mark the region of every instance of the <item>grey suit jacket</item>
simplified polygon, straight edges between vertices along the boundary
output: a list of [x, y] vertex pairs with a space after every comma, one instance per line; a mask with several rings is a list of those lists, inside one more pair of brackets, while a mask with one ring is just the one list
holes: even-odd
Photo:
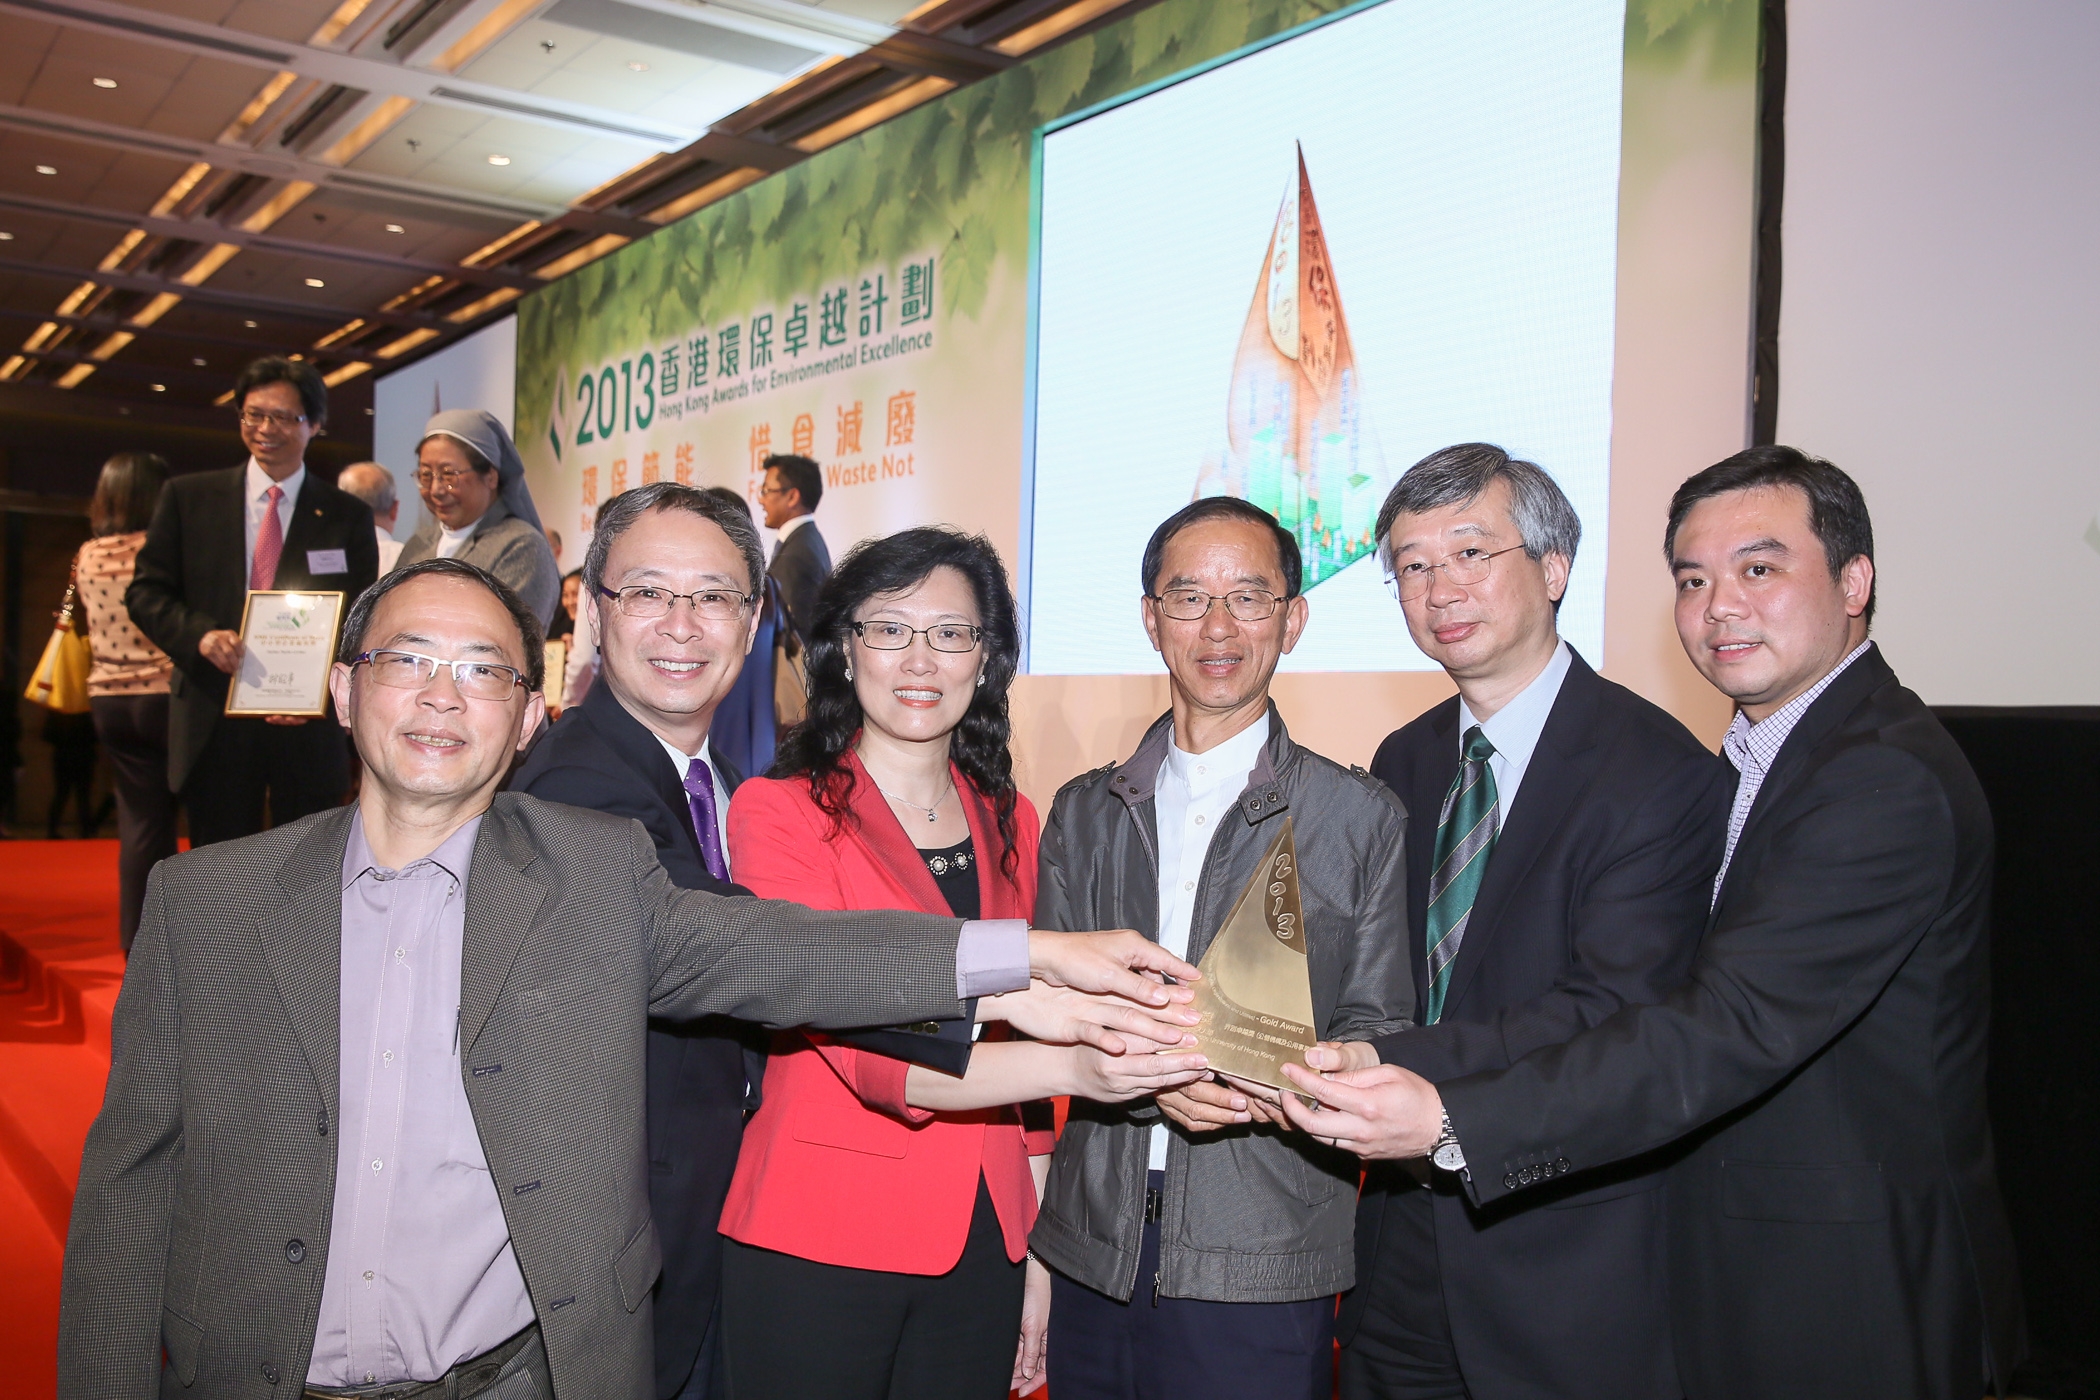
[[[213, 845], [159, 864], [114, 1016], [112, 1071], [104, 1107], [86, 1142], [65, 1259], [59, 1341], [61, 1397], [296, 1397], [306, 1377], [330, 1243], [337, 1131], [341, 870], [353, 809], [340, 808], [246, 839]], [[647, 1400], [653, 1392], [650, 1292], [662, 1258], [649, 1204], [644, 1102], [646, 1017], [724, 1014], [777, 1026], [850, 1026], [960, 1017], [953, 964], [960, 921], [898, 912], [819, 913], [791, 904], [681, 890], [668, 880], [639, 822], [501, 793], [480, 828], [468, 882], [459, 1022], [463, 1080], [562, 1400]]]
[[[543, 531], [514, 516], [500, 499], [493, 502], [472, 536], [455, 557], [482, 568], [513, 589], [540, 620], [543, 628], [551, 621], [560, 598], [562, 574]], [[434, 517], [427, 517], [399, 552], [395, 568], [435, 556], [441, 530]]]

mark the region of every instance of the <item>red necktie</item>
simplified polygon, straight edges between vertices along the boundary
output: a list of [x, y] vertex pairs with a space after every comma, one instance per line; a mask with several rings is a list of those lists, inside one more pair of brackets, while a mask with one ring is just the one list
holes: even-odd
[[268, 489], [265, 515], [257, 534], [253, 555], [249, 585], [252, 590], [272, 590], [283, 547], [283, 534], [278, 507], [284, 495], [280, 487], [273, 485]]

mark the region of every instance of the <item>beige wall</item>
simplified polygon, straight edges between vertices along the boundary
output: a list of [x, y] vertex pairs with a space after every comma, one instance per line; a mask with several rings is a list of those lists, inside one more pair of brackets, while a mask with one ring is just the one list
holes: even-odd
[[[1731, 707], [1694, 672], [1676, 641], [1659, 541], [1670, 494], [1686, 476], [1740, 449], [1746, 443], [1754, 213], [1754, 89], [1748, 73], [1693, 44], [1681, 51], [1629, 62], [1626, 74], [1606, 627], [1603, 672], [1671, 711], [1704, 740], [1717, 746]], [[1145, 728], [1168, 704], [1162, 674], [1118, 677], [1022, 676], [1014, 691], [1016, 775], [1024, 791], [1045, 811], [1057, 788], [1072, 776], [1127, 755]], [[1384, 735], [1455, 692], [1447, 677], [1431, 673], [1323, 673], [1279, 676], [1273, 696], [1297, 740], [1339, 761], [1366, 765]]]

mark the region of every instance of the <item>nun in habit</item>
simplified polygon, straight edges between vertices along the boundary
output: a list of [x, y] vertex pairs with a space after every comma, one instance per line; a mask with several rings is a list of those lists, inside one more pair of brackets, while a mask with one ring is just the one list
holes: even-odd
[[433, 557], [458, 558], [483, 568], [513, 589], [546, 626], [554, 616], [562, 589], [559, 569], [526, 485], [523, 463], [508, 433], [491, 413], [479, 410], [447, 410], [430, 417], [419, 446], [416, 482], [428, 515], [402, 549], [395, 568]]

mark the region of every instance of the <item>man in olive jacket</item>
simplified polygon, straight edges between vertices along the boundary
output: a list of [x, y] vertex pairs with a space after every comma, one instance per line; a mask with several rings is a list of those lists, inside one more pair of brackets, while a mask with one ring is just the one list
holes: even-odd
[[[1306, 624], [1299, 552], [1293, 538], [1248, 502], [1219, 496], [1195, 502], [1160, 526], [1145, 553], [1143, 622], [1168, 667], [1173, 710], [1154, 724], [1130, 760], [1077, 778], [1057, 795], [1042, 842], [1037, 922], [1047, 928], [1092, 928], [1102, 920], [1153, 934], [1169, 951], [1198, 962], [1287, 818], [1294, 828], [1314, 1014], [1320, 1035], [1382, 1036], [1409, 1024], [1414, 1000], [1406, 937], [1405, 809], [1384, 785], [1295, 745], [1267, 695], [1271, 676]], [[1330, 1394], [1335, 1295], [1353, 1284], [1356, 1165], [1347, 1155], [1272, 1126], [1280, 1117], [1191, 1137], [1166, 1122], [1189, 1107], [1170, 1095], [1115, 1106], [1073, 1099], [1031, 1240], [1034, 1255], [1054, 1272], [1049, 1367], [1059, 1399], [1177, 1394], [1281, 1400]]]

